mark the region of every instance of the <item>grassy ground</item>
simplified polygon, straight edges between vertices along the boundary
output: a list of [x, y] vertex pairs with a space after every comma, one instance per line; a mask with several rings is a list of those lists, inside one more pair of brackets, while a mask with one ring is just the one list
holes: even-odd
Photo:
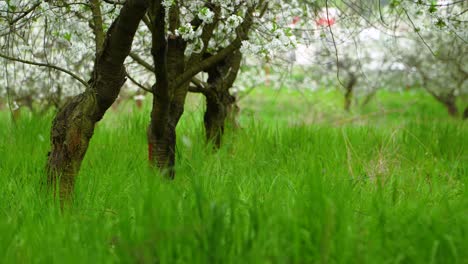
[[162, 179], [147, 167], [145, 130], [150, 110], [138, 111], [128, 106], [117, 112], [110, 112], [98, 127], [78, 179], [74, 205], [62, 212], [55, 201], [41, 192], [39, 186], [49, 145], [48, 136], [52, 115], [37, 117], [24, 113], [15, 126], [9, 121], [7, 112], [0, 112], [0, 263], [7, 263], [344, 263], [468, 263], [468, 139], [468, 125], [461, 121], [448, 119], [445, 110], [426, 95], [414, 92], [402, 94], [382, 93], [368, 106], [348, 114], [340, 110], [341, 99], [332, 93], [273, 92], [260, 89], [242, 101], [242, 130], [235, 133], [229, 132], [222, 150], [214, 152], [203, 143], [201, 105], [197, 98], [192, 98], [179, 128], [177, 178], [172, 182]]

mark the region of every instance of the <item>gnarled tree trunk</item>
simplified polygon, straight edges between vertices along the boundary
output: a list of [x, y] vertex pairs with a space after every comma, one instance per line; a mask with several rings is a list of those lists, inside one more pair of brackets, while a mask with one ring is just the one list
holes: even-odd
[[206, 98], [206, 110], [204, 116], [204, 124], [206, 136], [207, 141], [213, 142], [216, 148], [219, 148], [221, 145], [222, 137], [224, 133], [226, 123], [230, 121], [234, 122], [233, 125], [235, 128], [235, 113], [238, 108], [236, 104], [236, 98], [230, 94], [228, 90], [223, 90], [212, 93], [208, 92], [205, 94]]
[[74, 188], [75, 178], [79, 171], [81, 163], [86, 153], [89, 142], [94, 132], [95, 125], [102, 117], [118, 96], [120, 90], [126, 79], [126, 72], [123, 64], [130, 51], [135, 33], [142, 18], [146, 12], [147, 6], [147, 0], [127, 0], [120, 12], [119, 16], [113, 23], [109, 29], [102, 50], [96, 59], [92, 77], [85, 92], [69, 100], [58, 113], [53, 122], [51, 134], [51, 149], [47, 162], [48, 184], [54, 188], [60, 178], [60, 197], [62, 201], [70, 198]]
[[238, 107], [236, 104], [236, 98], [228, 91], [231, 89], [239, 71], [242, 58], [242, 54], [237, 50], [225, 59], [214, 66], [207, 70], [208, 74], [208, 88], [204, 93], [206, 100], [206, 110], [204, 116], [204, 120], [205, 132], [207, 141], [212, 141], [217, 148], [221, 147], [221, 142], [225, 129], [226, 122], [230, 120], [233, 122], [233, 127], [235, 127], [236, 123], [235, 119], [238, 112]]

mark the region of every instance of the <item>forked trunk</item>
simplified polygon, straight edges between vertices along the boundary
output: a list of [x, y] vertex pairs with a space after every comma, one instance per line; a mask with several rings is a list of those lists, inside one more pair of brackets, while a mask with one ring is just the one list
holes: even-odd
[[[152, 165], [156, 165], [162, 172], [173, 179], [175, 174], [174, 170], [176, 149], [176, 127], [183, 113], [186, 96], [188, 92], [191, 78], [222, 60], [240, 48], [242, 41], [247, 38], [246, 33], [252, 24], [252, 19], [248, 16], [240, 26], [239, 35], [236, 40], [213, 56], [203, 59], [206, 49], [199, 55], [192, 55], [188, 60], [184, 54], [187, 44], [181, 37], [171, 34], [166, 38], [166, 31], [174, 32], [181, 25], [179, 8], [173, 6], [170, 10], [166, 24], [166, 19], [157, 19], [164, 18], [165, 12], [162, 1], [155, 1], [151, 11], [153, 34], [152, 45], [152, 53], [155, 64], [156, 83], [153, 87], [153, 108], [151, 116], [151, 123], [148, 130], [148, 140], [149, 160]], [[213, 26], [204, 26], [201, 37], [205, 48], [207, 48], [214, 30]], [[251, 7], [248, 12], [253, 13], [255, 8]]]
[[71, 196], [74, 188], [75, 179], [86, 152], [96, 124], [116, 99], [126, 78], [125, 68], [123, 64], [130, 51], [134, 35], [140, 22], [146, 11], [147, 7], [147, 0], [129, 0], [122, 8], [119, 16], [109, 28], [102, 51], [96, 59], [92, 77], [85, 92], [70, 99], [58, 113], [53, 122], [51, 133], [51, 149], [49, 153], [47, 162], [48, 184], [56, 192], [57, 183], [60, 179], [60, 201], [68, 200]]

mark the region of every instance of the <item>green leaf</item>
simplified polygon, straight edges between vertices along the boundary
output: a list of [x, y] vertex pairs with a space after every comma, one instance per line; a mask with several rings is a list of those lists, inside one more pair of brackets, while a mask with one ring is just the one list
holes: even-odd
[[442, 28], [447, 26], [447, 25], [443, 19], [439, 18], [438, 18], [437, 22], [435, 24], [437, 27]]
[[64, 39], [65, 39], [70, 42], [71, 40], [72, 34], [67, 32], [68, 33], [64, 33], [63, 35]]

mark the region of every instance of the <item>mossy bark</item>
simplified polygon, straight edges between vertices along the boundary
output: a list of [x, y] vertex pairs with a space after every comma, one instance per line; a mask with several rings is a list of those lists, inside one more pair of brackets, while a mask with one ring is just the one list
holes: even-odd
[[51, 150], [48, 156], [47, 166], [48, 178], [48, 185], [52, 187], [55, 193], [58, 181], [60, 181], [60, 197], [62, 201], [70, 199], [73, 192], [75, 180], [86, 152], [96, 124], [102, 117], [118, 96], [120, 90], [126, 79], [126, 72], [123, 64], [130, 51], [134, 36], [140, 21], [146, 12], [147, 0], [129, 0], [122, 8], [119, 16], [113, 23], [107, 33], [103, 48], [97, 57], [89, 87], [81, 94], [72, 98], [60, 109], [53, 122], [51, 133]]

